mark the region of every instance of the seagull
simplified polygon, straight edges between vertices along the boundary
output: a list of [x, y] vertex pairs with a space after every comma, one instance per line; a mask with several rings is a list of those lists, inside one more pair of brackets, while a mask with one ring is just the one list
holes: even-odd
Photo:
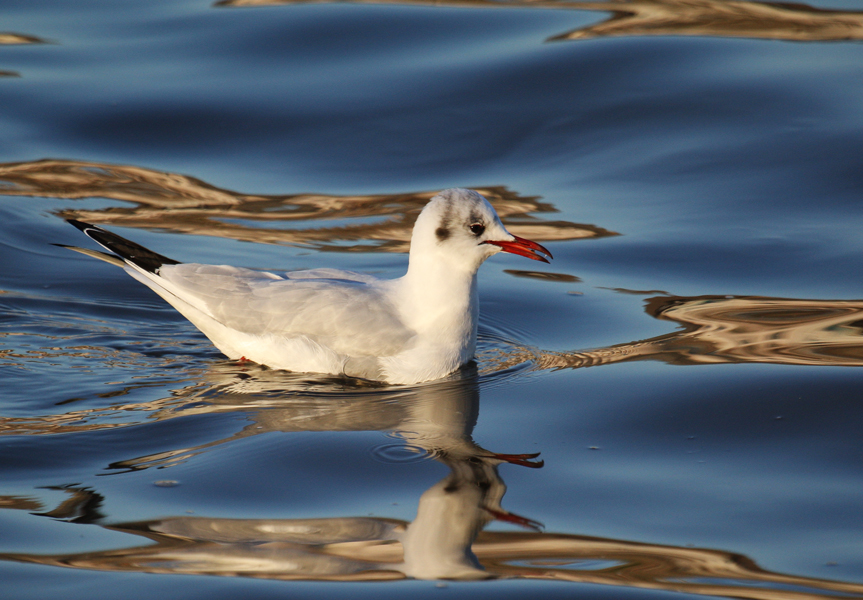
[[538, 243], [510, 234], [489, 202], [475, 190], [447, 189], [433, 197], [418, 216], [412, 232], [407, 273], [400, 278], [384, 280], [365, 274], [326, 268], [274, 273], [223, 265], [182, 263], [156, 253], [97, 226], [73, 219], [67, 221], [111, 253], [70, 246], [62, 246], [120, 267], [164, 299], [206, 335], [219, 350], [231, 360], [252, 361], [274, 369], [340, 375], [395, 384], [409, 385], [442, 378], [472, 360], [476, 351], [479, 305], [476, 273], [484, 260], [501, 251], [548, 263], [551, 253]]

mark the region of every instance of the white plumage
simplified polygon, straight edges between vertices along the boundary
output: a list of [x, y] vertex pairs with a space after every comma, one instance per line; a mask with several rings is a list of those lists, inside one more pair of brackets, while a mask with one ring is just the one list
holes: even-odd
[[337, 374], [408, 385], [445, 376], [472, 359], [476, 348], [478, 305], [476, 274], [480, 265], [491, 255], [504, 251], [547, 262], [541, 254], [552, 256], [543, 246], [508, 233], [491, 205], [476, 191], [450, 188], [433, 197], [419, 215], [412, 234], [408, 271], [402, 278], [383, 280], [357, 273], [332, 269], [318, 269], [278, 274], [228, 266], [178, 263], [96, 226], [73, 220], [69, 221], [113, 254], [70, 248], [120, 266], [166, 300], [195, 325], [230, 359], [248, 359], [276, 369]]

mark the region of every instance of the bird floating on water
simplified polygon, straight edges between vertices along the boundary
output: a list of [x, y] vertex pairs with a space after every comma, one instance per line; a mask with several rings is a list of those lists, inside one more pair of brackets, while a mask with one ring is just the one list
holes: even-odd
[[314, 269], [277, 274], [230, 266], [183, 263], [167, 258], [99, 227], [72, 219], [68, 221], [112, 254], [70, 246], [66, 247], [121, 267], [134, 278], [148, 286], [201, 330], [223, 354], [233, 360], [250, 360], [275, 369], [345, 375], [396, 384], [415, 384], [449, 375], [474, 357], [477, 339], [478, 307], [477, 270], [487, 258], [502, 251], [545, 262], [553, 256], [541, 244], [509, 234], [489, 201], [474, 190], [448, 189], [434, 196], [420, 213], [412, 232], [408, 271], [402, 278], [383, 280], [363, 274], [333, 269]]

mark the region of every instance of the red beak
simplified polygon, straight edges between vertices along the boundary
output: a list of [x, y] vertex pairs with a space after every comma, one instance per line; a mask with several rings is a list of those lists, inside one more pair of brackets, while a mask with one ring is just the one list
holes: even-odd
[[526, 257], [531, 259], [549, 263], [549, 260], [540, 254], [545, 254], [549, 258], [553, 258], [551, 252], [541, 245], [535, 242], [514, 235], [514, 241], [507, 241], [487, 240], [483, 243], [494, 245], [500, 247], [503, 251]]

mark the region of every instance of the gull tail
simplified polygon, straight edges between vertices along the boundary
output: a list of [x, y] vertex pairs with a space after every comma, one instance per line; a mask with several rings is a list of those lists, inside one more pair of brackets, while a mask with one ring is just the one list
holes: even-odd
[[[194, 290], [184, 285], [184, 275], [173, 272], [169, 267], [182, 264], [177, 261], [156, 253], [140, 245], [94, 225], [73, 219], [67, 221], [111, 253], [70, 246], [61, 246], [69, 249], [123, 268], [131, 276], [148, 287], [166, 301], [206, 335], [220, 350], [233, 359], [242, 357], [242, 350], [236, 351], [234, 347], [234, 340], [238, 333], [229, 329], [215, 317], [207, 304], [206, 298], [196, 294]], [[196, 265], [190, 265], [193, 276]]]
[[52, 245], [74, 251], [103, 261], [119, 267], [126, 267], [127, 263], [116, 255], [89, 249], [61, 244], [54, 244]]
[[113, 253], [112, 254], [71, 246], [57, 245], [121, 267], [129, 265], [137, 267], [145, 272], [157, 275], [160, 267], [164, 265], [173, 265], [181, 264], [177, 261], [156, 253], [146, 248], [97, 226], [73, 219], [66, 220], [103, 247]]

